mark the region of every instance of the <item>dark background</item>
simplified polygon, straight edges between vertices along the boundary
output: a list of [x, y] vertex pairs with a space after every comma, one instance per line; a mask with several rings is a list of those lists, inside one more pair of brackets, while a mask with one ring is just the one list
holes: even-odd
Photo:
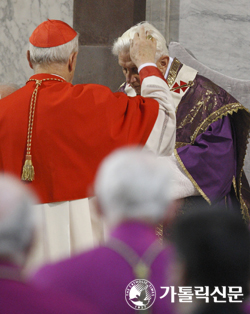
[[146, 0], [74, 0], [73, 28], [80, 34], [80, 44], [76, 70], [73, 83], [90, 83], [101, 84], [109, 87], [112, 91], [116, 91], [124, 79], [120, 66], [118, 65], [117, 58], [113, 56], [111, 50], [114, 40], [129, 28], [138, 23], [145, 20], [146, 10]]

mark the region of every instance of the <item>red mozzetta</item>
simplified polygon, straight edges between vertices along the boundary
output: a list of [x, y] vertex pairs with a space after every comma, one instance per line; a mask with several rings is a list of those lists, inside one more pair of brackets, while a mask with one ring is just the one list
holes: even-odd
[[[159, 106], [155, 100], [139, 96], [132, 98], [128, 97], [122, 93], [112, 93], [109, 88], [99, 85], [89, 84], [73, 85], [56, 76], [48, 74], [38, 74], [31, 77], [31, 79], [41, 80], [50, 79], [42, 82], [38, 89], [33, 125], [31, 154], [35, 172], [35, 177], [34, 181], [26, 183], [35, 189], [39, 196], [42, 203], [46, 203], [84, 198], [91, 194], [91, 186], [98, 166], [102, 159], [113, 150], [124, 145], [130, 145], [145, 144], [157, 118]], [[28, 81], [27, 85], [0, 101], [0, 171], [11, 173], [21, 178], [22, 168], [25, 160], [27, 136], [29, 108], [32, 94], [35, 88], [35, 81]], [[146, 67], [142, 70], [145, 76]]]

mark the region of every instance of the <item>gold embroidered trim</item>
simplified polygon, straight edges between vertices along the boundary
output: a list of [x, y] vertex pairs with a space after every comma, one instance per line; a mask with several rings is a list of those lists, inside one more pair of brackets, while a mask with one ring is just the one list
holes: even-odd
[[[243, 201], [242, 188], [242, 180], [243, 170], [245, 162], [246, 152], [247, 146], [249, 142], [249, 132], [250, 130], [248, 126], [248, 133], [246, 138], [245, 147], [245, 154], [242, 163], [242, 167], [240, 172], [239, 181], [239, 195], [240, 203], [242, 211], [243, 218], [247, 224], [248, 224], [250, 220], [249, 211], [249, 210], [244, 200]], [[248, 113], [249, 113], [249, 110], [243, 106], [242, 106], [244, 110]]]
[[[183, 146], [193, 144], [197, 136], [202, 133], [207, 129], [209, 125], [225, 116], [229, 114], [232, 115], [240, 110], [245, 110], [249, 115], [249, 110], [243, 106], [239, 103], [232, 103], [224, 106], [212, 114], [203, 121], [199, 125], [194, 132], [192, 136], [190, 136], [191, 143], [176, 142], [175, 149], [175, 155], [181, 166], [191, 181], [200, 193], [209, 204], [212, 202], [209, 199], [194, 180], [185, 167], [177, 153], [176, 149]], [[245, 145], [245, 155], [242, 161], [242, 166], [239, 174], [238, 185], [238, 194], [237, 191], [237, 183], [234, 177], [232, 183], [236, 192], [236, 196], [239, 200], [242, 212], [243, 217], [246, 222], [250, 222], [250, 218], [248, 208], [243, 198], [242, 191], [242, 181], [243, 169], [245, 161], [247, 144], [248, 144], [249, 132], [249, 127], [248, 132], [247, 139]], [[175, 58], [171, 66], [167, 80], [169, 87], [171, 87], [176, 79], [179, 70], [182, 65], [179, 60]], [[197, 107], [199, 108], [193, 109], [192, 116], [190, 111], [190, 113], [181, 124], [180, 126], [177, 126], [177, 129], [182, 128], [184, 123], [191, 123], [199, 110], [200, 106]], [[176, 110], [177, 113], [179, 103]], [[209, 91], [206, 92], [209, 94]]]
[[233, 178], [232, 182], [235, 193], [236, 196], [239, 201], [237, 188], [236, 180], [235, 176], [233, 176]]
[[[245, 157], [244, 156], [242, 168], [240, 173], [239, 184], [239, 195], [240, 203], [242, 211], [243, 218], [247, 224], [248, 222], [249, 224], [250, 219], [249, 212], [248, 208], [244, 200], [243, 201], [242, 191], [241, 193], [242, 189], [242, 178], [243, 170], [245, 159]], [[247, 142], [248, 144], [248, 139]], [[245, 155], [246, 157], [246, 154]]]
[[114, 251], [122, 257], [132, 268], [136, 279], [148, 279], [150, 275], [151, 271], [151, 266], [154, 261], [160, 253], [164, 250], [164, 246], [159, 243], [158, 239], [151, 244], [147, 249], [142, 256], [139, 256], [135, 250], [131, 247], [121, 240], [113, 237], [110, 241], [107, 242], [106, 246]]
[[227, 116], [228, 114], [232, 115], [233, 113], [237, 113], [239, 109], [243, 109], [246, 110], [246, 108], [240, 104], [238, 103], [231, 103], [233, 104], [228, 104], [222, 107], [218, 110], [214, 112], [205, 119], [196, 129], [191, 137], [191, 143], [193, 144], [197, 136], [205, 131], [208, 127], [210, 125], [214, 122], [220, 119], [224, 116]]
[[[190, 111], [182, 121], [178, 123], [177, 129], [179, 129], [183, 128], [186, 124], [190, 123], [191, 124], [199, 112], [200, 110], [204, 105], [204, 101], [199, 101]], [[178, 106], [177, 109], [178, 111]]]
[[175, 57], [171, 65], [167, 79], [168, 86], [171, 87], [173, 85], [175, 81], [179, 70], [182, 65], [182, 63], [177, 59]]
[[200, 187], [187, 170], [178, 154], [177, 150], [175, 149], [174, 148], [174, 153], [177, 160], [188, 177], [192, 183], [201, 195], [209, 204], [210, 205], [211, 205], [211, 201], [210, 200]]
[[[249, 115], [249, 110], [239, 103], [233, 103], [225, 105], [218, 110], [214, 112], [201, 123], [196, 129], [191, 137], [191, 144], [194, 144], [194, 142], [197, 136], [202, 133], [207, 129], [209, 125], [225, 116], [229, 115], [227, 114], [233, 115], [233, 113], [237, 113], [239, 110], [243, 110], [247, 112]], [[250, 218], [248, 208], [243, 198], [242, 191], [242, 181], [243, 167], [244, 167], [246, 152], [242, 163], [242, 166], [238, 181], [238, 193], [237, 190], [236, 180], [233, 179], [233, 184], [234, 188], [236, 191], [236, 195], [240, 203], [241, 208], [242, 212], [243, 218], [247, 223], [250, 221]], [[246, 148], [248, 142], [249, 134], [248, 134], [245, 146]]]
[[126, 82], [124, 82], [119, 86], [118, 90], [122, 87], [126, 85]]
[[175, 147], [175, 149], [188, 145], [190, 145], [190, 143], [182, 142], [176, 142]]
[[162, 224], [158, 224], [157, 228], [156, 226], [155, 232], [157, 236], [159, 239], [160, 243], [162, 243], [163, 239], [163, 226]]

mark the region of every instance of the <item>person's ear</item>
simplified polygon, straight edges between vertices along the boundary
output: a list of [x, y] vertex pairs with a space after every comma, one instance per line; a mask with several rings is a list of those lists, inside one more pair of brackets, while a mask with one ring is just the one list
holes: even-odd
[[165, 75], [169, 62], [169, 56], [164, 56], [160, 57], [156, 63], [156, 64], [158, 68], [161, 72], [164, 76]]
[[68, 68], [69, 72], [71, 72], [75, 70], [76, 63], [77, 59], [77, 56], [78, 52], [75, 52], [71, 53], [71, 54], [68, 61]]
[[30, 52], [31, 51], [27, 50], [27, 58], [30, 68], [33, 69], [33, 66], [30, 59]]

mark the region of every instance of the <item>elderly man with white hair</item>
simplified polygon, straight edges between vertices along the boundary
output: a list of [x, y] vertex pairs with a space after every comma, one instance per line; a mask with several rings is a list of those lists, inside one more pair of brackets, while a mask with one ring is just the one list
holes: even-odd
[[[18, 265], [24, 266], [35, 235], [35, 231], [38, 224], [37, 217], [33, 208], [34, 203], [35, 205], [35, 196], [13, 177], [0, 175], [0, 257], [1, 261], [5, 260]], [[0, 270], [3, 275], [2, 267]]]
[[243, 167], [250, 127], [250, 115], [247, 109], [228, 93], [208, 79], [202, 76], [194, 69], [183, 64], [177, 59], [169, 56], [165, 38], [154, 26], [147, 22], [142, 22], [130, 28], [115, 41], [113, 47], [113, 53], [118, 57], [118, 61], [127, 81], [118, 89], [130, 96], [141, 95], [141, 86], [136, 65], [132, 62], [129, 50], [129, 43], [135, 34], [139, 32], [142, 26], [156, 42], [157, 47], [156, 54], [156, 64], [168, 83], [174, 102], [176, 110], [176, 144], [174, 152], [171, 157], [165, 157], [166, 163], [171, 163], [172, 167], [176, 173], [176, 187], [175, 197], [185, 199], [185, 208], [189, 208], [199, 200], [210, 205], [219, 204], [232, 208], [238, 208], [245, 220], [249, 222], [250, 192], [248, 183], [243, 171]]
[[0, 175], [0, 313], [3, 314], [17, 313], [22, 314], [62, 314], [75, 313], [73, 314], [90, 313], [97, 314], [99, 311], [82, 300], [82, 302], [66, 294], [53, 291], [42, 291], [30, 284], [26, 283], [23, 272], [23, 268], [30, 252], [35, 241], [35, 234], [39, 221], [34, 210], [34, 204], [37, 197], [15, 178], [7, 175]]
[[[161, 287], [167, 284], [166, 272], [171, 254], [170, 248], [161, 243], [155, 232], [157, 224], [168, 218], [168, 213], [174, 210], [175, 204], [172, 200], [172, 183], [173, 177], [168, 165], [162, 163], [151, 153], [131, 148], [126, 148], [113, 153], [104, 160], [97, 174], [95, 185], [95, 190], [98, 202], [98, 207], [109, 227], [109, 237], [105, 245], [52, 265], [45, 266], [36, 273], [32, 282], [43, 289], [52, 288], [71, 293], [80, 298], [84, 296], [91, 302], [96, 302], [105, 314], [116, 313], [130, 314], [139, 309], [144, 310], [148, 308], [154, 313], [173, 313], [169, 299], [159, 300], [162, 293]], [[153, 304], [155, 294], [150, 292], [151, 283], [155, 288], [157, 297]], [[135, 279], [140, 280], [135, 282], [135, 288], [130, 292]], [[138, 295], [137, 299], [132, 297], [135, 291]]]
[[[155, 42], [148, 39], [144, 30], [135, 36], [131, 46], [132, 59], [141, 68], [140, 75], [142, 82], [142, 97], [131, 98], [121, 93], [113, 93], [105, 86], [90, 84], [82, 84], [72, 85], [78, 52], [78, 33], [66, 23], [56, 20], [47, 20], [39, 25], [30, 36], [30, 45], [27, 56], [30, 67], [34, 70], [34, 74], [22, 88], [0, 101], [0, 149], [1, 153], [0, 170], [9, 172], [17, 176], [36, 190], [41, 204], [38, 207], [42, 212], [46, 225], [42, 232], [42, 241], [37, 256], [38, 263], [44, 260], [55, 260], [91, 246], [98, 240], [94, 236], [92, 225], [92, 212], [89, 208], [88, 196], [92, 196], [92, 185], [96, 170], [101, 160], [113, 150], [119, 147], [129, 145], [144, 145], [155, 153], [173, 152], [175, 138], [175, 112], [169, 89], [162, 75], [155, 65]], [[155, 83], [152, 90], [152, 79]]]

